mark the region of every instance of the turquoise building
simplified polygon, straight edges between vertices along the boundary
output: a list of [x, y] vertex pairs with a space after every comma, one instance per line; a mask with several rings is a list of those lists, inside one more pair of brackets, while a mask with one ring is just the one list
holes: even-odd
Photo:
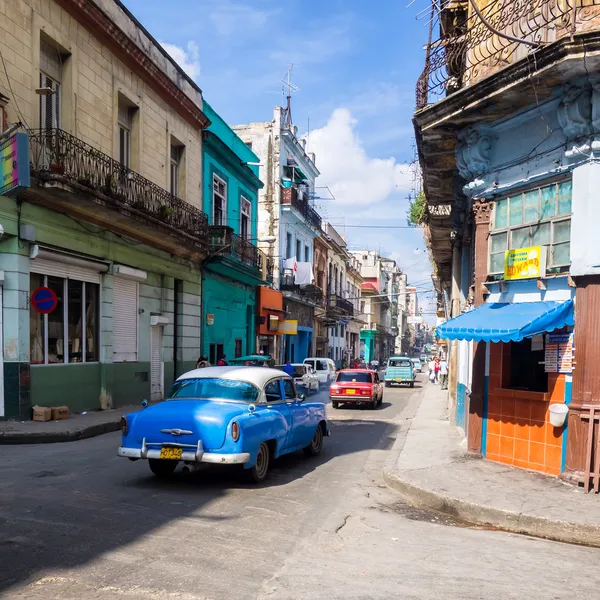
[[210, 244], [209, 258], [204, 264], [202, 279], [203, 317], [203, 353], [213, 365], [223, 355], [230, 358], [253, 353], [256, 349], [257, 286], [265, 284], [267, 273], [267, 264], [263, 254], [257, 247], [258, 190], [263, 186], [258, 176], [259, 159], [249, 146], [245, 144], [213, 109], [205, 101], [203, 107], [212, 124], [203, 133], [203, 208], [209, 218]]

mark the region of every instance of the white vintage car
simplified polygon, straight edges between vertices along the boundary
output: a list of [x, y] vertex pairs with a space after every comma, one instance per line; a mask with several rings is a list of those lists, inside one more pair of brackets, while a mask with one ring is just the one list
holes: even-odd
[[[308, 364], [298, 363], [294, 363], [291, 365], [294, 369], [293, 381], [296, 387], [305, 390], [307, 394], [319, 391], [319, 379], [313, 368]], [[279, 365], [275, 368], [283, 370], [283, 365]]]

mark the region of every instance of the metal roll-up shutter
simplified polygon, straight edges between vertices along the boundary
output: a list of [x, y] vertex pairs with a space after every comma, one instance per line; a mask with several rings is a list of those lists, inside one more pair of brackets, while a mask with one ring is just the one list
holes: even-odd
[[34, 273], [65, 278], [93, 283], [100, 284], [101, 270], [104, 265], [99, 265], [97, 269], [90, 268], [76, 264], [71, 264], [63, 262], [59, 260], [51, 260], [44, 258], [37, 258], [30, 261], [30, 271]]
[[115, 277], [113, 291], [113, 362], [137, 361], [138, 343], [138, 282], [123, 278]]

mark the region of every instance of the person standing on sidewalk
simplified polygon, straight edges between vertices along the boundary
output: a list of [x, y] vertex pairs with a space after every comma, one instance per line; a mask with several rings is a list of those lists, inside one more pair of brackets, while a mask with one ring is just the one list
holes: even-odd
[[434, 362], [434, 366], [435, 384], [439, 384], [440, 363], [440, 361], [439, 357], [436, 357]]
[[445, 358], [442, 358], [439, 364], [440, 368], [440, 384], [442, 390], [448, 390], [448, 364]]

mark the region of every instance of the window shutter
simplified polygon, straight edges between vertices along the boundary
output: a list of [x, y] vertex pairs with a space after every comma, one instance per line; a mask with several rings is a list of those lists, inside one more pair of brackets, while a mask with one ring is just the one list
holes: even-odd
[[89, 269], [83, 266], [61, 262], [58, 256], [56, 261], [43, 258], [37, 258], [30, 261], [30, 271], [33, 273], [64, 278], [98, 284], [100, 284], [100, 266], [98, 270]]
[[138, 328], [138, 283], [127, 279], [115, 277], [113, 293], [113, 362], [137, 361], [137, 354], [138, 342], [137, 338]]

